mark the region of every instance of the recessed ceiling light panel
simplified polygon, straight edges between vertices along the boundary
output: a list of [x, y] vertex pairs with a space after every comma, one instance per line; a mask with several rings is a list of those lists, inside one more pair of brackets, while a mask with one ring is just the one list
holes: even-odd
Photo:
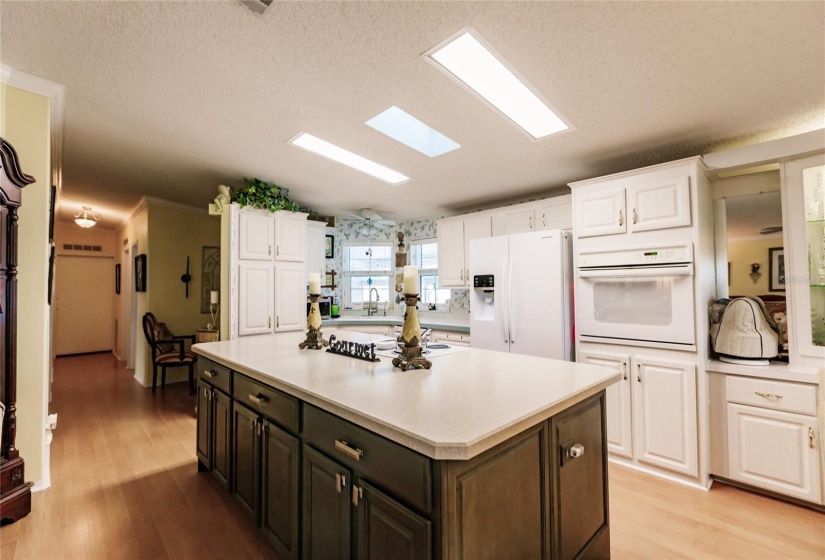
[[364, 124], [432, 158], [454, 150], [460, 148], [459, 144], [397, 107], [393, 106], [369, 120]]
[[496, 109], [535, 139], [539, 139], [572, 128], [569, 124], [553, 110], [547, 102], [541, 98], [527, 82], [516, 75], [506, 62], [484, 43], [476, 31], [470, 28], [462, 32], [456, 37], [424, 54], [425, 58], [429, 59]]
[[309, 134], [304, 132], [289, 141], [292, 144], [372, 176], [393, 184], [398, 184], [410, 178], [394, 170]]

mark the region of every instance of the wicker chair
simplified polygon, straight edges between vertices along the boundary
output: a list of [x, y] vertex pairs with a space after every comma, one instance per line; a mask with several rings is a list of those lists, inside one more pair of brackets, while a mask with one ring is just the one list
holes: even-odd
[[169, 332], [164, 323], [160, 323], [150, 311], [143, 316], [143, 328], [145, 337], [152, 350], [152, 363], [153, 369], [152, 390], [153, 394], [156, 390], [157, 378], [157, 369], [159, 365], [162, 371], [161, 384], [165, 387], [166, 369], [170, 367], [189, 366], [189, 382], [190, 394], [195, 394], [194, 365], [197, 360], [197, 355], [185, 349], [185, 340], [195, 343], [195, 335], [176, 336]]

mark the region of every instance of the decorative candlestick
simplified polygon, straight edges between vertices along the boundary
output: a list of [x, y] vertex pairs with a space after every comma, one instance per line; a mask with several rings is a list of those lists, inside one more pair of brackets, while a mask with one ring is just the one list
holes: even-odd
[[420, 345], [421, 330], [417, 315], [416, 304], [420, 299], [418, 294], [413, 294], [405, 293], [406, 310], [405, 312], [401, 338], [403, 344], [400, 356], [393, 359], [392, 363], [394, 367], [398, 367], [403, 370], [422, 369], [430, 369], [432, 365], [430, 361], [422, 357], [422, 349]]
[[322, 349], [330, 343], [324, 339], [321, 330], [322, 323], [318, 301], [322, 294], [309, 294], [311, 304], [309, 314], [307, 320], [307, 335], [306, 340], [299, 344], [300, 349], [310, 348], [313, 349]]

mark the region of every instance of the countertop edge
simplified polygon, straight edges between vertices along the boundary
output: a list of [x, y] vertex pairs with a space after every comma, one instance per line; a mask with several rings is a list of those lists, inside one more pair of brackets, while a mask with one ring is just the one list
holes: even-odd
[[468, 460], [484, 452], [531, 427], [580, 402], [599, 392], [620, 379], [621, 375], [618, 371], [612, 376], [585, 388], [561, 400], [531, 413], [513, 422], [470, 442], [437, 443], [388, 424], [380, 420], [351, 409], [276, 378], [271, 377], [201, 348], [194, 348], [193, 351], [240, 373], [320, 408], [434, 460]]
[[767, 366], [752, 366], [728, 363], [712, 359], [706, 362], [706, 372], [711, 373], [751, 377], [771, 380], [804, 383], [819, 385], [818, 369], [812, 366], [791, 366], [787, 364], [773, 363]]

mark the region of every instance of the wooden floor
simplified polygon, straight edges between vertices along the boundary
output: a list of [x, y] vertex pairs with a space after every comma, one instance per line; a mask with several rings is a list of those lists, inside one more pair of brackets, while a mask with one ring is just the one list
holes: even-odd
[[[185, 382], [169, 386], [155, 395], [136, 384], [130, 373], [110, 355], [101, 354], [57, 359], [55, 370], [54, 399], [50, 409], [60, 416], [51, 449], [52, 487], [33, 495], [33, 512], [26, 518], [0, 529], [0, 559], [36, 559], [268, 558], [275, 553], [230, 497], [216, 487], [209, 474], [198, 474], [194, 449], [195, 436], [194, 397], [189, 395]], [[718, 484], [709, 492], [699, 491], [611, 465], [610, 491], [612, 557], [616, 559], [714, 558], [731, 559], [825, 558], [825, 514]]]

